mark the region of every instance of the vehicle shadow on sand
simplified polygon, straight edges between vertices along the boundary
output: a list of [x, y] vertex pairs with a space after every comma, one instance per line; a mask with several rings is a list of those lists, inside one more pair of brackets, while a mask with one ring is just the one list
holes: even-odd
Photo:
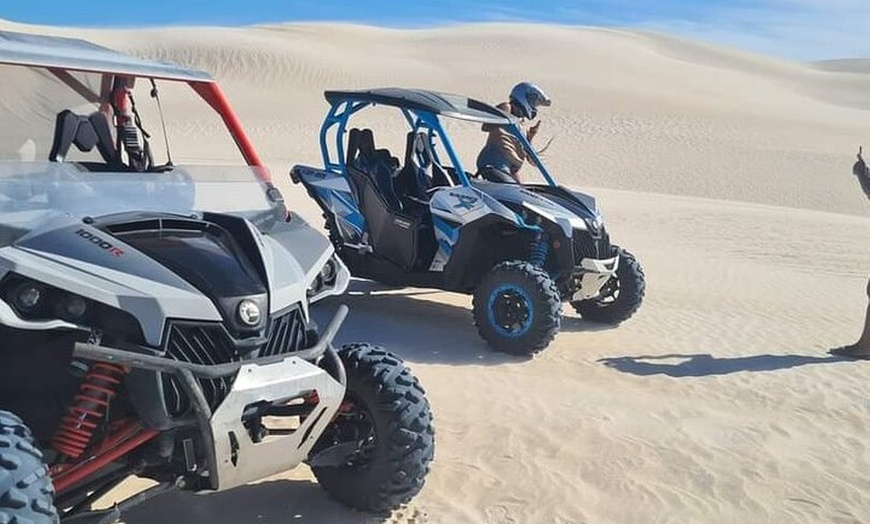
[[837, 363], [846, 359], [836, 356], [781, 355], [765, 354], [742, 357], [719, 358], [709, 354], [669, 354], [665, 355], [601, 358], [598, 362], [621, 372], [641, 376], [664, 375], [676, 378], [717, 376], [743, 372], [769, 372], [810, 365]]
[[[344, 295], [325, 299], [311, 307], [312, 317], [323, 329], [340, 304], [346, 304], [351, 310], [336, 339], [338, 345], [354, 342], [365, 342], [383, 346], [407, 360], [424, 363], [491, 365], [528, 360], [529, 357], [507, 355], [492, 350], [479, 335], [474, 325], [470, 308], [426, 299], [427, 295], [443, 293], [437, 290], [393, 287], [370, 281], [353, 279]], [[590, 331], [609, 329], [575, 318], [563, 316], [561, 332]]]
[[255, 522], [260, 524], [311, 523], [327, 523], [338, 522], [350, 524], [368, 524], [397, 522], [392, 514], [369, 514], [352, 510], [331, 499], [317, 483], [306, 480], [274, 480], [240, 487], [227, 492], [201, 495], [184, 492], [172, 492], [150, 500], [147, 504], [131, 510], [121, 520], [126, 524], [185, 523], [233, 524]]

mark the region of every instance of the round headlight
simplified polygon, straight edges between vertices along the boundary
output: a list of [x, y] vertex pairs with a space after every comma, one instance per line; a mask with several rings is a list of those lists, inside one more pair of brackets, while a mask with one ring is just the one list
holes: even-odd
[[335, 262], [331, 257], [324, 265], [320, 273], [320, 275], [325, 283], [331, 283], [335, 277], [337, 271]]
[[249, 299], [241, 301], [238, 307], [238, 316], [240, 321], [247, 326], [255, 326], [259, 323], [261, 316], [260, 308], [257, 303]]
[[82, 297], [71, 295], [64, 299], [62, 306], [65, 318], [78, 319], [85, 315], [87, 309], [87, 302]]
[[23, 309], [29, 310], [37, 306], [42, 298], [42, 291], [39, 286], [29, 283], [27, 283], [19, 287], [19, 288], [14, 296], [16, 303], [16, 305]]

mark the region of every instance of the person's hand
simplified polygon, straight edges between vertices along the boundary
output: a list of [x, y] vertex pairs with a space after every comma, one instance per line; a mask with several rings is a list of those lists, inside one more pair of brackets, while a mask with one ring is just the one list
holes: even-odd
[[538, 131], [541, 121], [538, 121], [538, 122], [529, 128], [527, 132], [527, 140], [531, 142], [536, 135]]

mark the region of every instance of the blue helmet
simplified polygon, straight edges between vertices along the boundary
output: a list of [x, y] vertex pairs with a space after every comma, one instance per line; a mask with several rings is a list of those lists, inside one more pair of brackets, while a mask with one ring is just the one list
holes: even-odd
[[510, 94], [510, 100], [519, 107], [521, 112], [526, 119], [534, 119], [537, 114], [537, 106], [551, 106], [551, 100], [544, 92], [541, 88], [534, 84], [527, 82], [522, 82], [513, 87]]

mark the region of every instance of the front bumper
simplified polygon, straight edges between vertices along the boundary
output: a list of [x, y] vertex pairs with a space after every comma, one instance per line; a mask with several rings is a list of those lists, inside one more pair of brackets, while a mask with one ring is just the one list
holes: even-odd
[[571, 240], [573, 259], [573, 272], [569, 289], [565, 296], [570, 296], [570, 301], [588, 300], [597, 297], [607, 282], [615, 275], [618, 268], [619, 256], [617, 251], [611, 243], [609, 233], [601, 227], [595, 230], [573, 230]]
[[[224, 490], [243, 485], [294, 468], [307, 458], [310, 451], [337, 411], [344, 397], [344, 386], [332, 377], [324, 369], [293, 356], [282, 361], [264, 365], [246, 364], [241, 368], [228, 396], [215, 411], [210, 420], [210, 428], [214, 440], [215, 464], [219, 482], [217, 489]], [[241, 420], [247, 406], [264, 400], [277, 403], [306, 396], [316, 392], [319, 400], [315, 408], [292, 434], [272, 437], [260, 442], [255, 442]]]
[[585, 258], [581, 260], [579, 267], [576, 271], [576, 290], [571, 297], [571, 301], [585, 300], [593, 298], [599, 294], [603, 286], [615, 275], [618, 268], [619, 259], [618, 255], [607, 259], [597, 259]]
[[[345, 372], [332, 345], [332, 341], [347, 313], [347, 307], [342, 304], [314, 347], [293, 353], [264, 357], [252, 360], [215, 365], [196, 364], [114, 348], [84, 343], [77, 343], [73, 352], [76, 357], [122, 365], [135, 368], [174, 374], [193, 404], [208, 463], [208, 483], [213, 491], [228, 490], [294, 468], [307, 458], [311, 449], [339, 408], [345, 393]], [[309, 395], [314, 392], [319, 400], [312, 412], [293, 433], [256, 442], [242, 420], [246, 408], [256, 403], [265, 402], [278, 404]], [[206, 401], [198, 378], [216, 378], [236, 375], [230, 392], [213, 413]], [[332, 359], [336, 377], [310, 362], [322, 356]]]

